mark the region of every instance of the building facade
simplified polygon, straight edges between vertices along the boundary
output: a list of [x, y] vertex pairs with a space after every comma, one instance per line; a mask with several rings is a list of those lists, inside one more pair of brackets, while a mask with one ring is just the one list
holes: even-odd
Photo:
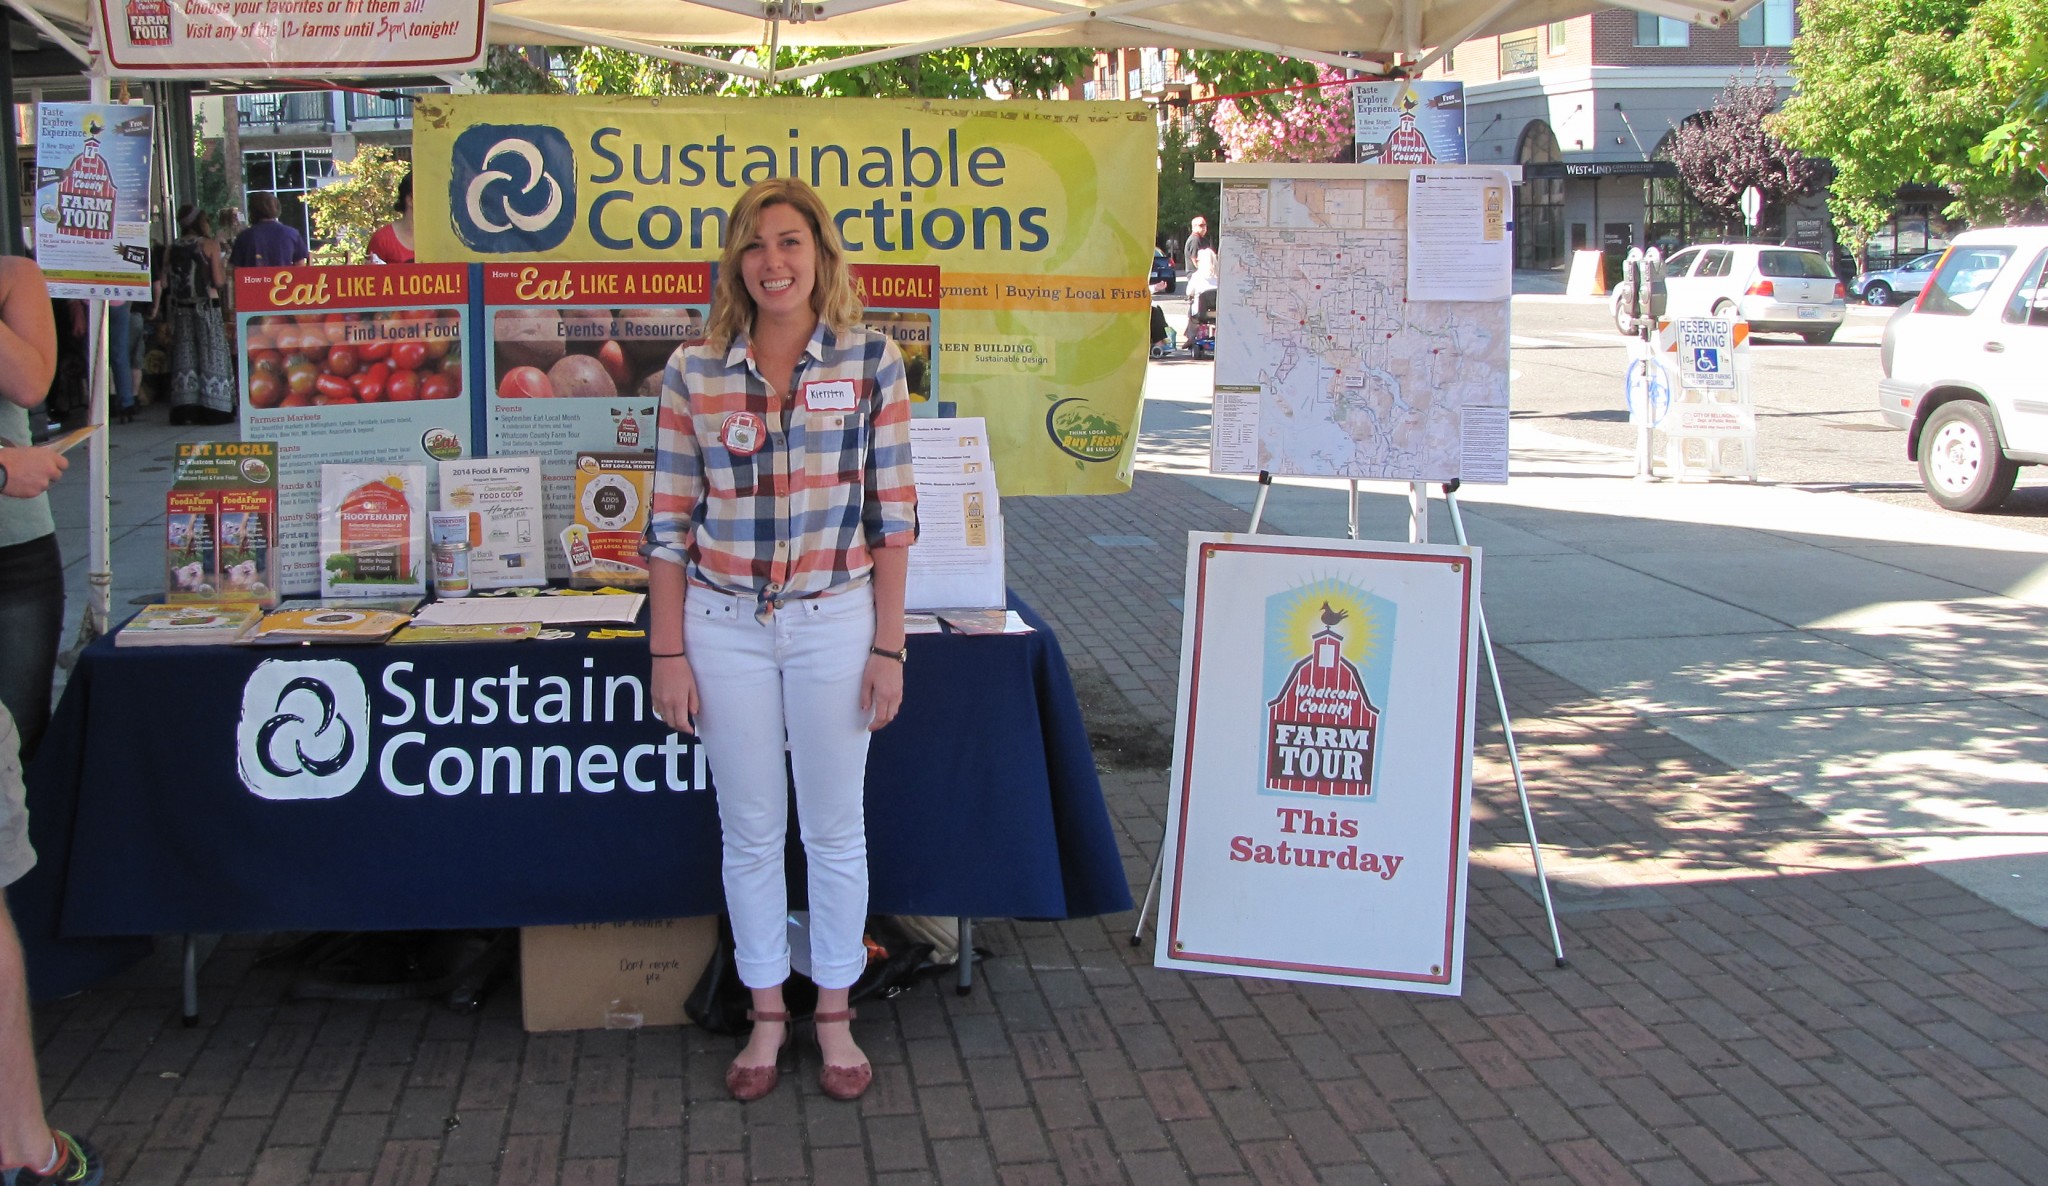
[[[1717, 29], [1617, 8], [1517, 32], [1467, 41], [1424, 71], [1423, 77], [1462, 80], [1466, 86], [1468, 160], [1523, 166], [1515, 219], [1517, 267], [1561, 268], [1573, 250], [1599, 248], [1616, 257], [1632, 246], [1656, 244], [1668, 252], [1685, 243], [1743, 233], [1743, 227], [1726, 227], [1686, 198], [1667, 153], [1667, 139], [1685, 120], [1709, 111], [1728, 82], [1761, 74], [1789, 93], [1788, 51], [1798, 26], [1794, 0], [1763, 0], [1738, 21]], [[1765, 210], [1756, 237], [1832, 252], [1835, 241], [1822, 194], [1783, 208]]]

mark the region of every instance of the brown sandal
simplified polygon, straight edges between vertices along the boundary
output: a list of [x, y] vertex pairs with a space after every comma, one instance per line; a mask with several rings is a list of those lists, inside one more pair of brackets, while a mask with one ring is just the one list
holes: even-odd
[[763, 1066], [741, 1066], [736, 1058], [726, 1071], [725, 1082], [729, 1094], [738, 1102], [750, 1102], [764, 1097], [772, 1092], [778, 1084], [781, 1058], [790, 1045], [790, 1015], [786, 1012], [758, 1012], [749, 1008], [748, 1017], [750, 1022], [782, 1023], [785, 1027], [783, 1038], [778, 1048], [776, 1062]]
[[[871, 1063], [865, 1062], [857, 1066], [846, 1067], [822, 1065], [819, 1078], [820, 1086], [827, 1095], [837, 1100], [850, 1101], [859, 1099], [871, 1085], [873, 1074]], [[815, 1012], [812, 1019], [814, 1024], [846, 1022], [850, 1024], [857, 1017], [857, 1012], [851, 1008], [838, 1012]]]

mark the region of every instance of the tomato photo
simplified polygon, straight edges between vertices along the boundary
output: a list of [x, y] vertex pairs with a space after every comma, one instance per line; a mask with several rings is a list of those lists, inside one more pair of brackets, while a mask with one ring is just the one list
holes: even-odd
[[398, 402], [411, 401], [417, 399], [420, 383], [419, 375], [416, 371], [402, 369], [393, 372], [387, 381], [384, 398], [390, 402]]
[[278, 406], [283, 390], [283, 386], [278, 375], [273, 371], [260, 369], [253, 372], [248, 383], [248, 398], [252, 407], [267, 409]]
[[340, 345], [330, 349], [326, 362], [327, 373], [345, 377], [353, 375], [359, 367], [359, 353], [356, 347], [347, 345]]
[[328, 374], [319, 374], [315, 381], [315, 390], [321, 402], [354, 401], [355, 394], [348, 380], [340, 377]]
[[457, 390], [446, 373], [435, 373], [427, 376], [420, 383], [420, 398], [426, 400], [448, 399], [456, 396]]
[[415, 341], [403, 341], [393, 345], [390, 354], [391, 361], [396, 367], [414, 371], [426, 360], [427, 350], [425, 344]]
[[308, 361], [300, 361], [291, 364], [286, 368], [285, 377], [289, 393], [294, 396], [310, 396], [314, 390], [318, 369]]
[[498, 394], [499, 398], [552, 398], [554, 393], [546, 373], [534, 367], [524, 366], [511, 369], [501, 379]]

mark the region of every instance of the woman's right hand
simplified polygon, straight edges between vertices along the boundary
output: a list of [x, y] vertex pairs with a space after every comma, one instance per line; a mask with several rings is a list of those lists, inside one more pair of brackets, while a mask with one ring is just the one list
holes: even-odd
[[693, 673], [685, 656], [675, 656], [652, 658], [651, 704], [657, 718], [673, 730], [695, 733], [694, 721], [701, 704]]

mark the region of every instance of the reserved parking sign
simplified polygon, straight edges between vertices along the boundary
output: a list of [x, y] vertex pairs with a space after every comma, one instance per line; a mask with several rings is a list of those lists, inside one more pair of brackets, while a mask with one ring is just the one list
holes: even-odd
[[1736, 385], [1734, 357], [1736, 338], [1734, 320], [1719, 318], [1684, 318], [1677, 321], [1677, 353], [1680, 364], [1681, 387], [1710, 390], [1732, 390]]

